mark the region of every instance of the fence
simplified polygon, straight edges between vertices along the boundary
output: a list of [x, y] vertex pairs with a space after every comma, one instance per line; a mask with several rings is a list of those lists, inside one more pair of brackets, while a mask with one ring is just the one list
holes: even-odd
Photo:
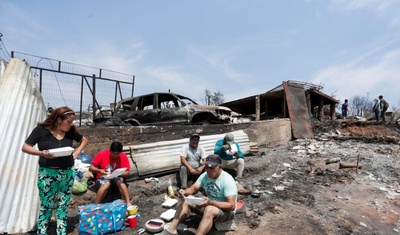
[[[10, 57], [24, 59], [31, 66], [34, 76], [42, 95], [47, 108], [63, 106], [68, 106], [82, 114], [88, 114], [93, 117], [100, 115], [103, 116], [101, 106], [109, 106], [112, 108], [115, 103], [122, 99], [133, 96], [134, 92], [134, 88], [135, 76], [118, 72], [77, 64], [31, 55], [19, 52], [12, 51]], [[83, 115], [79, 115], [79, 125], [81, 125], [81, 119]]]

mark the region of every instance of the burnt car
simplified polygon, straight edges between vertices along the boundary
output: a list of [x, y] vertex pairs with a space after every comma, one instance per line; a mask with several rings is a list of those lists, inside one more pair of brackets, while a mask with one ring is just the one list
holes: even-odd
[[114, 110], [113, 117], [120, 119], [123, 123], [136, 126], [143, 125], [154, 125], [177, 124], [201, 124], [224, 123], [231, 123], [231, 109], [221, 106], [206, 106], [197, 104], [196, 102], [189, 98], [175, 93], [167, 93], [155, 93], [134, 97], [124, 99], [118, 102]]

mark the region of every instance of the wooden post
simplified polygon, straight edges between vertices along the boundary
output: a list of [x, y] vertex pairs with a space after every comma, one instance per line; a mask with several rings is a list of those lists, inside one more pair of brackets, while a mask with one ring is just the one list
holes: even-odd
[[324, 113], [323, 109], [324, 103], [322, 97], [319, 101], [319, 120], [322, 121], [323, 121], [324, 117]]
[[256, 115], [255, 120], [258, 121], [260, 120], [260, 97], [258, 94], [255, 98], [255, 105]]
[[330, 114], [331, 120], [334, 120], [335, 118], [335, 103], [331, 103], [330, 106]]

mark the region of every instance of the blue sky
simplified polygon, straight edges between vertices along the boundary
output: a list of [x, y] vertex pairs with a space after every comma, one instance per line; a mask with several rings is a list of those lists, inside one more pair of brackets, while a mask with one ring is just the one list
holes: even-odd
[[[226, 102], [265, 92], [279, 85], [286, 80], [295, 80], [324, 86], [323, 92], [340, 100], [349, 99], [356, 95], [367, 96], [372, 99], [382, 94], [392, 106], [400, 107], [400, 4], [400, 0], [281, 0], [277, 1], [257, 0], [151, 1], [123, 0], [119, 1], [89, 0], [50, 1], [0, 0], [0, 31], [3, 35], [2, 40], [9, 52], [14, 51], [136, 75], [135, 95], [159, 91], [171, 91], [188, 96], [202, 104], [205, 89], [223, 92]], [[3, 47], [0, 56], [5, 58], [5, 51]]]

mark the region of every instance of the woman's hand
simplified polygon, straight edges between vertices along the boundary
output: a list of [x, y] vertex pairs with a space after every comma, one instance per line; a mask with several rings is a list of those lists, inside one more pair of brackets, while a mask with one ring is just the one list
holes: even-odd
[[56, 157], [51, 153], [47, 150], [43, 150], [41, 155], [47, 159], [55, 159]]

